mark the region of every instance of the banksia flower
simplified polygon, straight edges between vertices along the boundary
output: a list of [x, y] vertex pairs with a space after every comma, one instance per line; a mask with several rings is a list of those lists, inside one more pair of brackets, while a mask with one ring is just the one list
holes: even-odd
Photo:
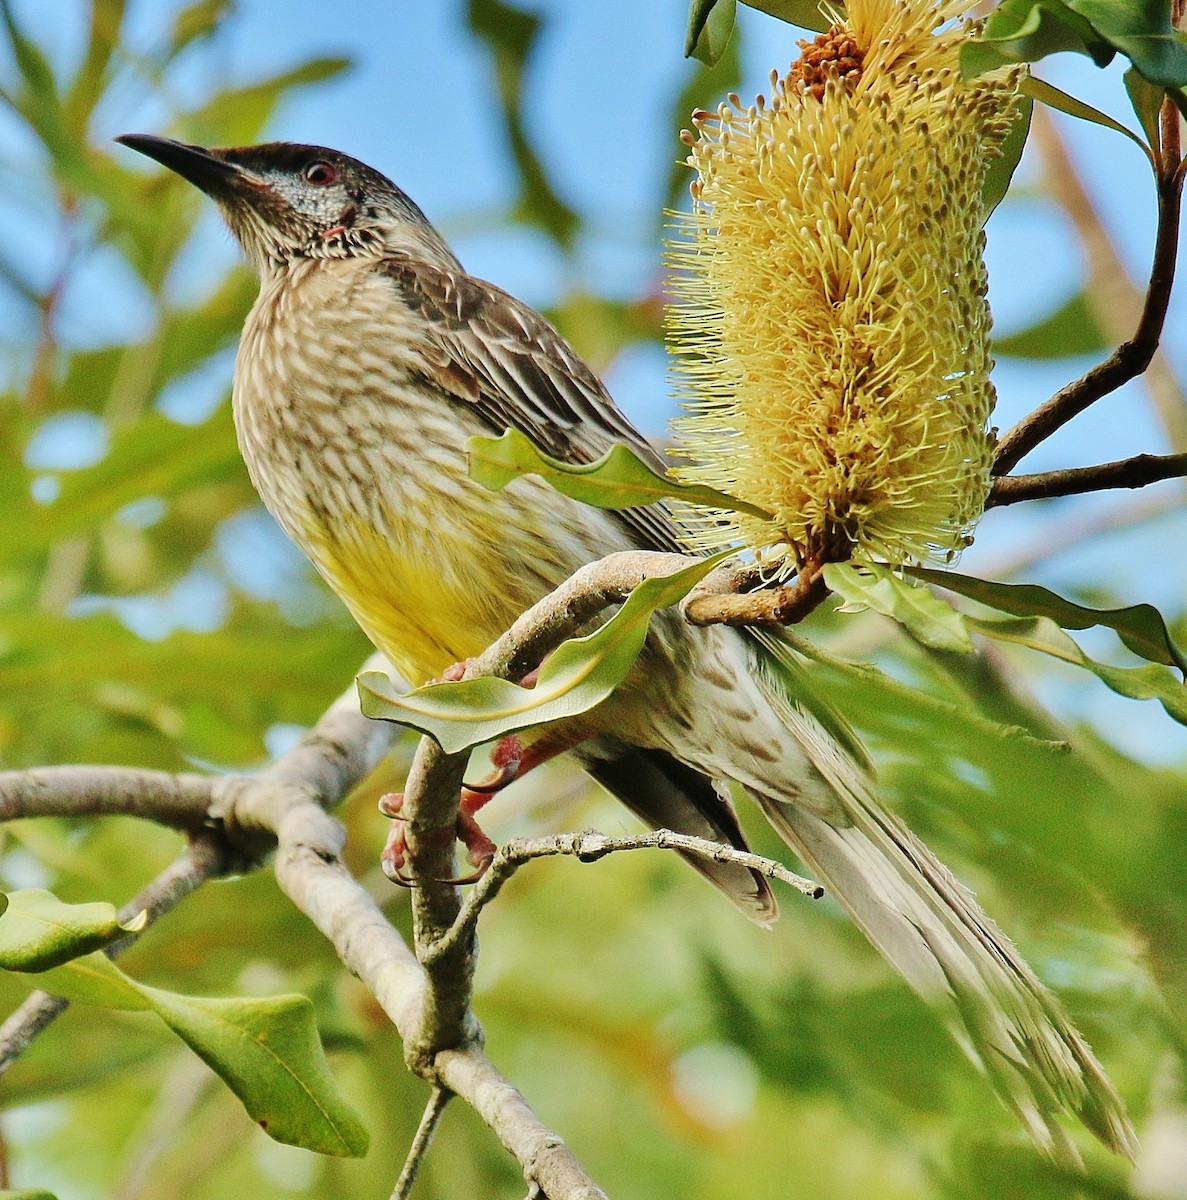
[[714, 113], [696, 113], [688, 162], [697, 171], [686, 235], [671, 248], [677, 300], [669, 312], [685, 414], [676, 421], [682, 479], [722, 489], [772, 514], [772, 520], [716, 511], [689, 517], [690, 540], [705, 548], [742, 542], [785, 576], [802, 564], [855, 558], [892, 563], [949, 557], [967, 543], [988, 495], [992, 457], [990, 368], [981, 193], [987, 167], [1011, 125], [1014, 82], [994, 75], [962, 84], [958, 59], [970, 0], [849, 0], [847, 21], [809, 43], [784, 79], [772, 72], [772, 98], [744, 110], [734, 95]]

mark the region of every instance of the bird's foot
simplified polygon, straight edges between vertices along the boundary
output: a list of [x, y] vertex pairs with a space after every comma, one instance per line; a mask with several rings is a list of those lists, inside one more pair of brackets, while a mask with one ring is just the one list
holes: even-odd
[[[445, 669], [440, 676], [428, 682], [431, 683], [457, 682], [462, 680], [467, 672], [477, 659], [471, 657], [455, 662]], [[519, 686], [528, 689], [535, 688], [541, 668], [537, 666], [519, 681]]]
[[[525, 752], [517, 736], [510, 735], [497, 742], [491, 754], [493, 771], [478, 783], [463, 785], [453, 835], [466, 849], [466, 857], [474, 870], [466, 875], [445, 879], [438, 882], [460, 885], [476, 882], [487, 871], [498, 847], [478, 825], [474, 815], [494, 796], [533, 764], [525, 764]], [[392, 826], [380, 857], [381, 866], [388, 878], [401, 886], [415, 886], [415, 881], [404, 873], [408, 852], [407, 823], [402, 813], [404, 793], [390, 793], [380, 797], [379, 810], [392, 820]]]
[[431, 683], [457, 682], [462, 680], [466, 672], [474, 662], [474, 658], [465, 658], [448, 666], [439, 677], [429, 681]]

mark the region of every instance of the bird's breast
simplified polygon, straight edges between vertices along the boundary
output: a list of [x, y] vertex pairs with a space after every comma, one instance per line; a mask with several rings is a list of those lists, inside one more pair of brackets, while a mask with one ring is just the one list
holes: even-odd
[[371, 638], [413, 683], [436, 676], [449, 664], [477, 653], [508, 627], [518, 614], [588, 560], [624, 547], [627, 540], [610, 518], [561, 497], [541, 483], [524, 479], [496, 495], [469, 480], [464, 443], [475, 433], [494, 433], [470, 409], [431, 386], [421, 365], [419, 324], [380, 277], [355, 260], [301, 264], [288, 276], [266, 282], [245, 326], [235, 369], [234, 410], [240, 446], [254, 484], [268, 509], [334, 589]]

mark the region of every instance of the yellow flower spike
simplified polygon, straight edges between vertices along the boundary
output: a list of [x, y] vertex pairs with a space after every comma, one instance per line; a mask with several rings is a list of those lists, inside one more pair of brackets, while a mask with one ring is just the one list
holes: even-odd
[[784, 576], [803, 564], [857, 558], [891, 563], [946, 558], [966, 545], [988, 495], [993, 448], [988, 423], [993, 404], [981, 213], [984, 174], [1010, 127], [1015, 99], [1014, 77], [997, 75], [962, 84], [958, 57], [972, 0], [850, 0], [847, 19], [809, 43], [786, 77], [771, 74], [771, 94], [745, 109], [733, 94], [714, 112], [694, 113], [688, 162], [697, 172], [683, 237], [669, 247], [677, 300], [668, 315], [685, 415], [677, 419], [681, 478], [731, 493], [774, 515], [773, 522], [727, 512], [688, 514], [689, 541], [705, 549], [742, 542]]

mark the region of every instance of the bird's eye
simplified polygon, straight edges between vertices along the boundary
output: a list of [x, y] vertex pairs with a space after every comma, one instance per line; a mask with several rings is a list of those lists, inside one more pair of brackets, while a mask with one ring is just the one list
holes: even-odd
[[335, 169], [330, 163], [319, 160], [308, 165], [304, 171], [304, 178], [311, 184], [324, 186], [332, 184], [337, 180], [337, 173]]

